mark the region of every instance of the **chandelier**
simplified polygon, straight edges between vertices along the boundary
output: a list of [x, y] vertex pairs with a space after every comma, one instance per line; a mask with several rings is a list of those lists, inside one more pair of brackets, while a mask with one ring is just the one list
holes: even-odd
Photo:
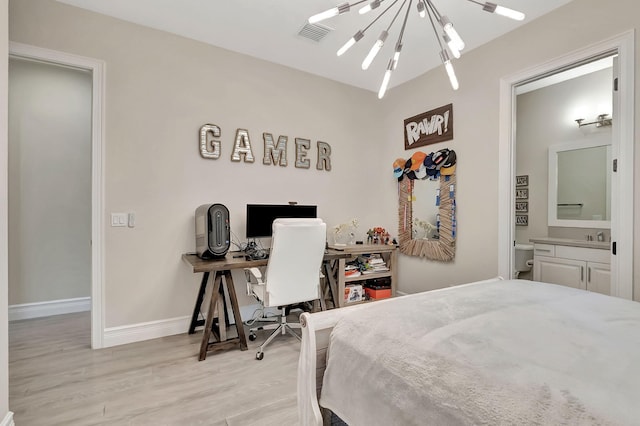
[[[441, 15], [431, 0], [416, 0], [417, 12], [421, 18], [428, 17], [440, 49], [440, 57], [449, 78], [453, 90], [458, 90], [459, 84], [451, 60], [451, 56], [457, 59], [466, 45], [455, 29], [451, 21], [445, 15]], [[378, 98], [382, 98], [386, 92], [392, 73], [397, 67], [402, 47], [404, 33], [408, 17], [414, 0], [403, 0], [386, 29], [382, 31], [362, 63], [362, 69], [366, 71], [383, 46], [393, 25], [405, 7], [404, 17], [396, 43], [394, 53], [388, 63], [378, 94]], [[363, 3], [368, 3], [359, 9], [359, 14], [365, 14], [380, 7], [385, 0], [361, 0], [350, 4], [344, 3], [323, 12], [311, 16], [308, 20], [310, 25], [335, 16], [349, 12], [351, 8]], [[364, 37], [366, 31], [396, 5], [401, 0], [393, 0], [390, 5], [386, 8], [364, 28], [357, 31], [337, 52], [337, 56], [341, 56]], [[523, 20], [525, 16], [523, 13], [489, 2], [466, 0], [481, 6], [484, 11], [504, 16], [516, 20]]]

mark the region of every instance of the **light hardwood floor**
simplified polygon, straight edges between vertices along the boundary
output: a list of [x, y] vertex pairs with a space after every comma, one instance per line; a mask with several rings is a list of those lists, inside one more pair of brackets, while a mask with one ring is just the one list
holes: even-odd
[[9, 402], [17, 426], [58, 425], [207, 425], [224, 426], [251, 425], [298, 425], [296, 406], [296, 374], [300, 343], [292, 336], [280, 336], [268, 346], [263, 361], [255, 360], [256, 347], [266, 336], [266, 332], [259, 332], [257, 341], [249, 343], [249, 351], [231, 350], [209, 354], [203, 362], [198, 361], [201, 332], [191, 335], [184, 334], [98, 350], [90, 349], [90, 313], [76, 313], [9, 323]]

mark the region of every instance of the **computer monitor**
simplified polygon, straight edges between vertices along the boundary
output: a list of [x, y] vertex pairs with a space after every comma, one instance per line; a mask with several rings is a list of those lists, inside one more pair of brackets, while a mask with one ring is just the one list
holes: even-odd
[[272, 237], [272, 224], [275, 219], [280, 218], [317, 218], [317, 206], [313, 205], [284, 205], [262, 204], [247, 204], [246, 209], [246, 238], [253, 238]]

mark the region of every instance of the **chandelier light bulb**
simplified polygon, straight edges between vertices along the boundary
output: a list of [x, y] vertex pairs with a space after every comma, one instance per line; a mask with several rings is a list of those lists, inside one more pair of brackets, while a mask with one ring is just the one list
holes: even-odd
[[395, 70], [399, 61], [400, 54], [402, 49], [402, 44], [400, 43], [398, 43], [395, 50], [394, 55], [392, 59], [392, 70]]
[[426, 16], [426, 9], [424, 4], [422, 0], [419, 0], [417, 4], [417, 9], [420, 17], [423, 18]]
[[349, 11], [350, 7], [349, 3], [344, 3], [335, 7], [320, 13], [314, 15], [308, 18], [308, 23], [313, 24], [347, 12]]
[[364, 34], [362, 31], [358, 31], [355, 35], [346, 42], [337, 52], [337, 56], [341, 56], [342, 55], [348, 50], [357, 42], [361, 39], [363, 38]]
[[453, 26], [451, 22], [444, 14], [441, 18], [440, 22], [445, 32], [449, 37], [451, 41], [458, 51], [462, 51], [466, 45]]
[[374, 0], [359, 10], [359, 14], [365, 14], [376, 8], [380, 6], [382, 0]]
[[459, 85], [453, 66], [449, 60], [445, 64], [445, 68], [450, 81], [451, 87], [452, 85], [453, 90], [458, 90], [459, 86]]
[[449, 49], [451, 53], [456, 59], [460, 58], [461, 54], [457, 47], [452, 41], [450, 37], [445, 33], [444, 32], [443, 37], [443, 38]]
[[441, 59], [445, 67], [445, 69], [449, 78], [451, 86], [452, 86], [453, 90], [458, 90], [459, 84], [452, 64], [448, 54], [446, 50], [442, 50], [440, 53]]
[[525, 16], [525, 14], [521, 12], [511, 9], [504, 7], [498, 5], [496, 8], [495, 13], [505, 17], [507, 17], [514, 20], [520, 21], [524, 20]]
[[381, 32], [381, 33], [378, 39], [374, 44], [367, 55], [362, 63], [362, 69], [367, 70], [374, 59], [379, 52], [383, 45], [389, 33], [385, 30]]
[[390, 61], [386, 71], [384, 75], [383, 80], [378, 93], [378, 99], [382, 99], [384, 96], [386, 92], [390, 79], [394, 65], [394, 59], [390, 60]]
[[525, 19], [525, 14], [521, 12], [508, 8], [490, 2], [486, 2], [483, 6], [483, 10], [484, 10], [490, 13], [494, 13], [514, 20], [521, 21]]

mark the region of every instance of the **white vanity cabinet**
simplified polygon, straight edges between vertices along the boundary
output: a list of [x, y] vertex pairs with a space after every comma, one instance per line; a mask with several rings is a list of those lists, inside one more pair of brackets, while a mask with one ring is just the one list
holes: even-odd
[[591, 248], [552, 244], [534, 243], [534, 255], [533, 278], [536, 281], [558, 284], [600, 293], [610, 295], [610, 250], [599, 248]]

